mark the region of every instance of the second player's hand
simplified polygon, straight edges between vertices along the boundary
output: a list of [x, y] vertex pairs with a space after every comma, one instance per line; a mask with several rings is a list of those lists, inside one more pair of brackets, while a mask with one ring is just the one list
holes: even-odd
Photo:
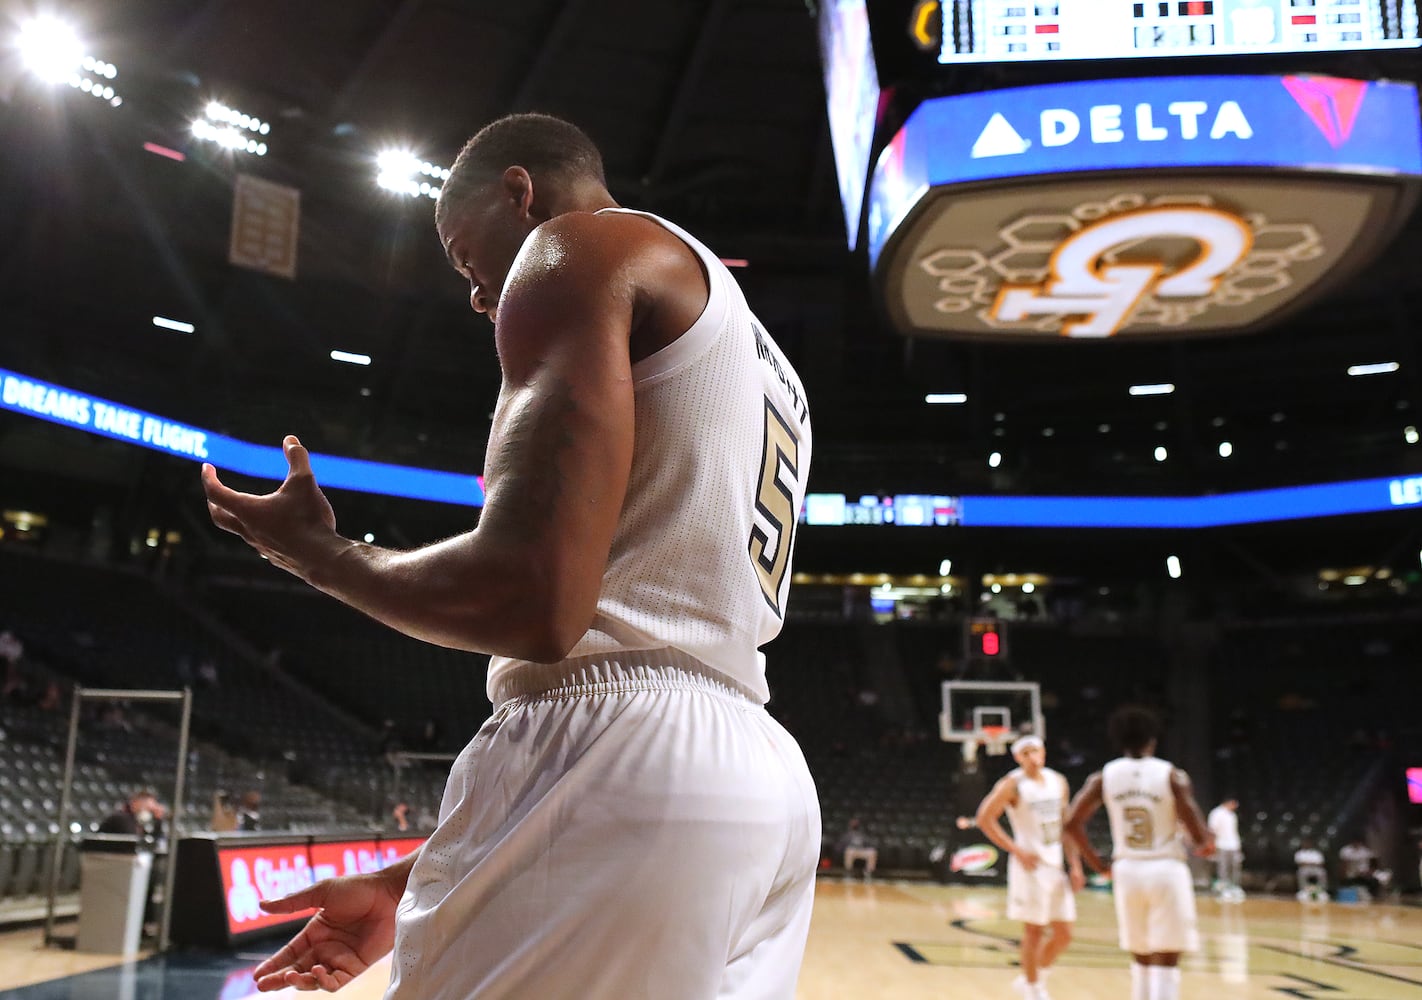
[[213, 466], [205, 463], [202, 468], [202, 481], [211, 518], [218, 527], [238, 535], [272, 563], [300, 577], [313, 560], [344, 541], [336, 533], [334, 511], [317, 484], [311, 469], [309, 454], [294, 435], [283, 439], [283, 450], [288, 463], [288, 472], [283, 484], [274, 492], [263, 496], [234, 491], [221, 483]]
[[1069, 878], [1071, 887], [1074, 892], [1079, 892], [1085, 889], [1086, 883], [1086, 879], [1084, 871], [1079, 867], [1072, 867], [1069, 872]]
[[1023, 850], [1015, 853], [1014, 855], [1026, 871], [1030, 872], [1035, 870], [1041, 863], [1041, 858], [1034, 852]]
[[319, 910], [290, 942], [255, 969], [252, 975], [260, 993], [290, 988], [302, 991], [338, 991], [393, 948], [399, 892], [385, 872], [330, 878], [284, 898], [262, 901], [262, 908], [270, 913], [294, 913], [316, 906]]

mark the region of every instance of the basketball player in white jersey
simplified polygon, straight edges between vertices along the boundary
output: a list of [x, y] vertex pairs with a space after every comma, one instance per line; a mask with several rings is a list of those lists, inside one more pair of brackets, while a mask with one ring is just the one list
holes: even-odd
[[256, 971], [259, 989], [338, 989], [394, 946], [389, 1000], [792, 998], [808, 929], [822, 826], [814, 786], [798, 746], [764, 709], [768, 693], [760, 647], [781, 630], [796, 520], [805, 492], [812, 438], [805, 392], [791, 365], [753, 315], [732, 276], [708, 248], [668, 221], [618, 208], [606, 189], [598, 150], [577, 127], [545, 115], [514, 115], [487, 126], [459, 154], [436, 207], [436, 225], [450, 263], [470, 283], [472, 308], [491, 317], [503, 382], [486, 455], [487, 501], [475, 530], [407, 553], [343, 539], [298, 440], [287, 437], [288, 479], [266, 497], [235, 493], [203, 469], [212, 518], [287, 571], [406, 634], [441, 645], [492, 654], [487, 685], [495, 711], [452, 767], [436, 831], [417, 853], [379, 874], [337, 878], [264, 906], [273, 913], [320, 907], [301, 933]]
[[[1021, 980], [1016, 984], [1028, 1000], [1048, 1000], [1042, 979], [1069, 943], [1076, 912], [1073, 893], [1084, 887], [1084, 876], [1078, 852], [1072, 842], [1063, 849], [1062, 832], [1069, 796], [1068, 782], [1061, 774], [1045, 766], [1046, 755], [1043, 741], [1033, 734], [1019, 738], [1010, 748], [1018, 767], [998, 781], [979, 806], [975, 823], [992, 842], [1008, 855], [1007, 917], [1024, 923], [1020, 948]], [[1010, 839], [999, 821], [1005, 812], [1013, 829]], [[1070, 883], [1063, 869], [1064, 853], [1070, 869]]]
[[[1213, 854], [1214, 844], [1186, 772], [1154, 756], [1160, 727], [1154, 712], [1138, 706], [1124, 706], [1115, 712], [1109, 722], [1109, 735], [1125, 754], [1089, 777], [1067, 811], [1067, 836], [1076, 842], [1084, 859], [1099, 873], [1111, 875], [1121, 948], [1131, 953], [1132, 1000], [1178, 1000], [1180, 979], [1179, 955], [1199, 949], [1193, 886], [1180, 833], [1182, 823], [1201, 856]], [[1113, 859], [1109, 869], [1088, 841], [1085, 823], [1105, 803], [1113, 841]]]

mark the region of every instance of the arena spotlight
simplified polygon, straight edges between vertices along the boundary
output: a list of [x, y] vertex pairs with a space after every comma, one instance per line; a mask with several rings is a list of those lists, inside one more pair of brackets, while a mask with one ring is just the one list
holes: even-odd
[[1404, 439], [1408, 445], [1416, 445], [1419, 441], [1419, 432], [1416, 426], [1410, 425], [1404, 428]]
[[372, 359], [368, 355], [337, 350], [332, 350], [329, 355], [332, 360], [347, 363], [364, 366], [370, 366]]
[[1002, 459], [1002, 453], [995, 451], [990, 454], [988, 461], [989, 467], [995, 469], [1001, 465]]
[[1164, 462], [1168, 457], [1167, 449], [1163, 446], [1157, 446], [1154, 450], [1154, 457], [1157, 462]]
[[1228, 441], [1221, 441], [1218, 447], [1218, 453], [1221, 458], [1227, 458], [1231, 457], [1233, 450], [1232, 443]]
[[995, 582], [990, 585], [990, 589], [993, 594], [1000, 594], [1002, 591], [1002, 584]]
[[1172, 394], [1176, 388], [1172, 383], [1160, 383], [1158, 384], [1143, 384], [1130, 386], [1128, 391], [1131, 396], [1144, 396]]
[[925, 402], [929, 404], [948, 404], [953, 405], [965, 403], [968, 399], [965, 393], [930, 393], [925, 396]]
[[948, 576], [952, 567], [952, 560], [944, 558], [940, 563], [939, 570], [939, 576]]
[[183, 333], [195, 333], [195, 327], [193, 324], [160, 316], [152, 316], [152, 324], [156, 327]]
[[439, 198], [442, 182], [450, 177], [449, 169], [423, 160], [407, 149], [386, 149], [376, 156], [377, 173], [376, 184], [385, 190], [410, 197], [424, 196], [433, 199]]
[[1182, 575], [1182, 569], [1181, 562], [1178, 556], [1172, 554], [1167, 557], [1166, 561], [1167, 571], [1171, 579], [1180, 579]]
[[1027, 581], [1022, 584], [1021, 588], [1022, 594], [1032, 594], [1035, 590], [1035, 584], [1030, 581]]
[[84, 57], [83, 46], [74, 27], [58, 18], [46, 15], [34, 18], [22, 25], [15, 43], [20, 52], [23, 63], [30, 72], [41, 79], [51, 83], [69, 82], [80, 70]]
[[256, 137], [269, 135], [271, 124], [214, 100], [205, 105], [203, 117], [194, 120], [191, 126], [191, 133], [195, 138], [213, 143], [234, 152], [243, 152], [264, 157], [269, 149], [266, 142]]
[[1347, 370], [1347, 374], [1351, 376], [1361, 376], [1390, 373], [1398, 371], [1400, 367], [1399, 362], [1383, 362], [1350, 366]]
[[[117, 93], [112, 86], [104, 83], [102, 74], [96, 73], [99, 79], [94, 79], [87, 75], [76, 74], [70, 76], [67, 80], [68, 84], [73, 88], [105, 102], [114, 107], [120, 107], [123, 102], [122, 96]], [[104, 67], [112, 68], [112, 64], [99, 64], [85, 56], [86, 63], [93, 62]]]

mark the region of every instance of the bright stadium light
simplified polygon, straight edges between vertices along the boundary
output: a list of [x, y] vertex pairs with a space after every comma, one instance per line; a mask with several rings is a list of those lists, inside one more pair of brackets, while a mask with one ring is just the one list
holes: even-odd
[[1390, 373], [1398, 371], [1400, 367], [1399, 362], [1383, 362], [1350, 366], [1347, 370], [1347, 374], [1351, 376], [1361, 376]]
[[1157, 446], [1154, 450], [1154, 457], [1157, 462], [1164, 462], [1168, 457], [1167, 449], [1163, 446]]
[[1021, 589], [1023, 594], [1032, 594], [1035, 590], [1035, 585], [1030, 581], [1022, 583]]
[[925, 402], [929, 404], [961, 404], [967, 402], [967, 395], [963, 393], [930, 393], [925, 396]]
[[347, 352], [339, 350], [332, 350], [329, 355], [332, 360], [353, 364], [365, 366], [370, 365], [372, 360], [370, 356], [362, 354]]
[[946, 576], [950, 573], [952, 565], [952, 559], [944, 559], [940, 562], [939, 571], [939, 576]]
[[157, 327], [183, 333], [191, 333], [195, 332], [195, 327], [193, 324], [160, 316], [152, 316], [152, 324]]
[[1404, 439], [1408, 445], [1416, 445], [1419, 441], [1419, 432], [1416, 426], [1410, 425], [1404, 428]]
[[207, 103], [202, 117], [194, 120], [191, 126], [192, 135], [201, 140], [211, 142], [225, 149], [264, 157], [268, 150], [267, 144], [254, 137], [267, 135], [271, 130], [268, 123], [214, 100]]
[[1182, 569], [1181, 562], [1178, 556], [1174, 555], [1169, 555], [1166, 561], [1167, 571], [1171, 579], [1180, 579], [1182, 575]]
[[40, 16], [22, 25], [16, 43], [26, 68], [41, 79], [53, 83], [68, 82], [81, 68], [84, 57], [83, 46], [74, 27], [52, 16]]
[[1221, 458], [1229, 458], [1233, 452], [1233, 447], [1231, 442], [1227, 441], [1221, 441], [1218, 447], [1218, 453]]
[[989, 467], [995, 469], [1001, 465], [1002, 459], [1002, 453], [995, 451], [990, 454], [988, 461]]
[[422, 160], [408, 149], [388, 149], [379, 153], [376, 158], [377, 175], [376, 182], [378, 186], [391, 192], [411, 197], [424, 196], [433, 199], [439, 198], [442, 181], [449, 179], [450, 171], [431, 162]]
[[1159, 384], [1149, 384], [1133, 385], [1129, 387], [1129, 394], [1133, 396], [1164, 395], [1173, 393], [1175, 389], [1174, 384], [1168, 383], [1161, 383]]

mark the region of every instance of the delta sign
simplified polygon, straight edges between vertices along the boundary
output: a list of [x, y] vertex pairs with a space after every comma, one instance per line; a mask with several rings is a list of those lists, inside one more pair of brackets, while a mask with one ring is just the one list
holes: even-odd
[[1131, 338], [1231, 333], [1257, 328], [1300, 306], [1379, 254], [1413, 206], [1422, 170], [1422, 133], [1417, 90], [1411, 84], [1305, 76], [1211, 76], [1129, 79], [1057, 84], [932, 99], [920, 105], [882, 151], [870, 182], [867, 225], [869, 256], [886, 310], [901, 333], [978, 339]]

